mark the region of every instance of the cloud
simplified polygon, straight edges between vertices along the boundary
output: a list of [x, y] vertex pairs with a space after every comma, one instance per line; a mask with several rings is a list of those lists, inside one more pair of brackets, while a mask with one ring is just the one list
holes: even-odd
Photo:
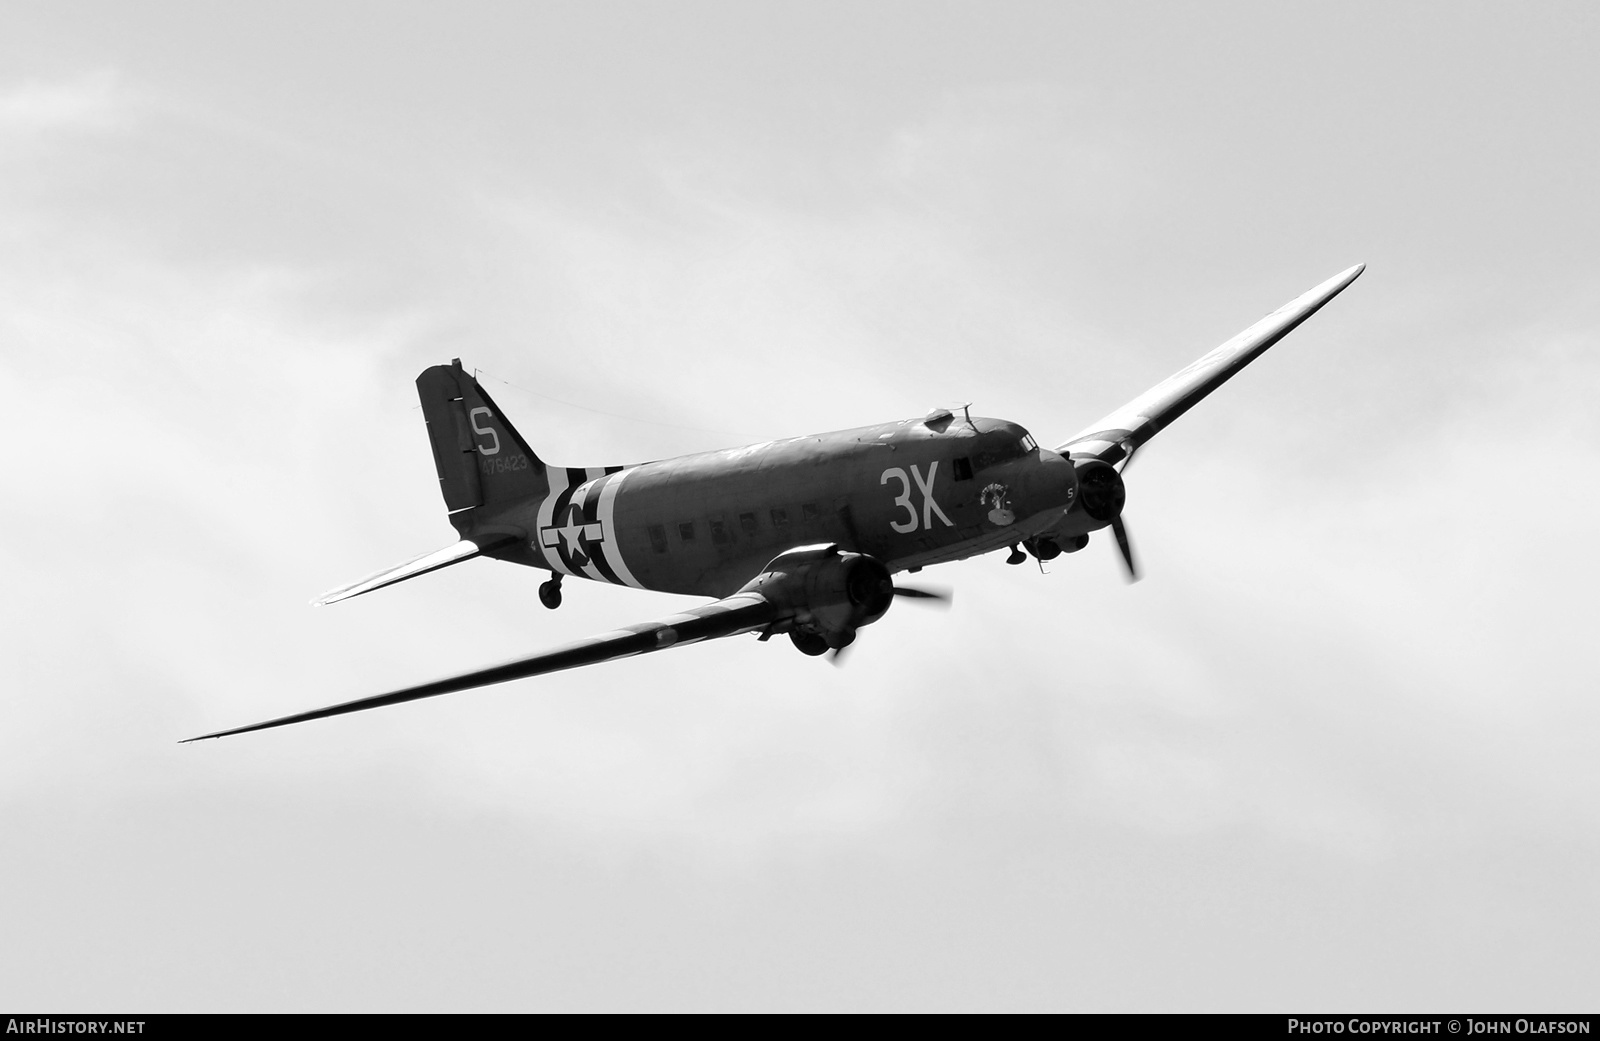
[[[838, 671], [777, 645], [737, 639], [358, 716], [180, 749], [175, 738], [475, 666], [663, 612], [665, 597], [576, 583], [560, 613], [536, 607], [533, 574], [482, 560], [325, 611], [304, 604], [318, 590], [450, 540], [409, 380], [455, 353], [509, 381], [640, 420], [632, 427], [505, 391], [500, 402], [554, 462], [609, 463], [697, 448], [646, 426], [651, 419], [771, 437], [904, 415], [953, 395], [1064, 437], [1348, 261], [1315, 226], [1295, 224], [1269, 278], [1224, 255], [1197, 286], [1166, 246], [1208, 250], [1239, 216], [1204, 163], [1174, 173], [1138, 159], [1153, 133], [1097, 125], [1067, 86], [928, 89], [919, 112], [867, 112], [842, 150], [770, 153], [733, 129], [620, 143], [597, 164], [555, 150], [496, 174], [469, 141], [393, 106], [375, 121], [337, 90], [321, 91], [325, 152], [296, 146], [302, 113], [222, 90], [115, 143], [35, 165], [36, 199], [0, 198], [0, 378], [13, 493], [0, 510], [6, 701], [0, 748], [12, 956], [1, 976], [34, 1004], [154, 1000], [168, 1005], [674, 1003], [1174, 1004], [1422, 1000], [1582, 994], [1597, 784], [1585, 591], [1594, 585], [1593, 321], [1572, 313], [1523, 334], [1504, 296], [1488, 296], [1471, 352], [1439, 321], [1467, 292], [1385, 265], [1153, 445], [1130, 472], [1130, 523], [1148, 577], [1126, 587], [1105, 538], [1040, 572], [983, 558], [938, 569], [960, 595], [946, 615], [897, 604]], [[15, 84], [0, 94], [0, 134], [42, 139], [131, 124], [137, 86], [109, 73]], [[536, 110], [495, 110], [496, 98], [557, 98], [511, 85], [473, 98], [487, 135], [545, 143]], [[393, 86], [335, 46], [338, 72], [385, 98]], [[1145, 176], [1210, 204], [1154, 209]], [[385, 124], [424, 147], [363, 155]], [[1404, 214], [1374, 206], [1372, 223], [1406, 232]], [[1383, 295], [1414, 320], [1386, 328]], [[1086, 313], [1130, 346], [1086, 333]]]
[[109, 70], [98, 70], [67, 79], [49, 80], [31, 79], [0, 89], [0, 135], [33, 138], [69, 132], [101, 132], [128, 126], [134, 110], [116, 72]]

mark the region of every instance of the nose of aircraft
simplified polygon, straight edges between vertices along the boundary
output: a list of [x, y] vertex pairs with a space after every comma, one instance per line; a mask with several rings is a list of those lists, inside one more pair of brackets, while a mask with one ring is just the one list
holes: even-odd
[[1037, 459], [1027, 460], [1021, 476], [1021, 492], [1029, 514], [1052, 509], [1065, 509], [1072, 504], [1078, 492], [1078, 481], [1075, 468], [1065, 456], [1047, 449], [1039, 449]]

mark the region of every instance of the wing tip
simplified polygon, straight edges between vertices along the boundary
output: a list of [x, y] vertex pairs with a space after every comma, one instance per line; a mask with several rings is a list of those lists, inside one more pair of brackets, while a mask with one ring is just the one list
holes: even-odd
[[222, 738], [258, 728], [260, 723], [248, 726], [200, 735], [179, 740], [178, 745]]
[[1247, 333], [1252, 332], [1257, 328], [1283, 316], [1298, 315], [1297, 325], [1345, 290], [1364, 272], [1367, 266], [1365, 262], [1359, 262], [1330, 278], [1280, 307]]

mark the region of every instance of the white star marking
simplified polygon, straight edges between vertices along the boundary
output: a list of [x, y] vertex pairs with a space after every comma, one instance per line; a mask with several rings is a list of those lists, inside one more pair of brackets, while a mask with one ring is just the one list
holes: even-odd
[[559, 541], [565, 544], [566, 552], [572, 557], [587, 556], [580, 548], [580, 538], [591, 543], [602, 541], [603, 529], [599, 523], [583, 523], [581, 507], [576, 504], [571, 504], [566, 524], [559, 527], [553, 525], [543, 530], [542, 542], [546, 546], [553, 546]]

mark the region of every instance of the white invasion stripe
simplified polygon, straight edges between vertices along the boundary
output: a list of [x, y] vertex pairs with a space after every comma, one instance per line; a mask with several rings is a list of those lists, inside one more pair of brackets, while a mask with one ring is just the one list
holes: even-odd
[[[598, 477], [604, 476], [603, 468], [586, 468], [587, 481], [571, 496], [571, 504], [581, 509], [592, 491], [592, 487]], [[590, 556], [580, 568], [582, 575], [596, 581], [609, 582]], [[605, 525], [601, 523], [598, 552], [603, 552], [608, 536]]]
[[[759, 603], [766, 603], [766, 598], [758, 593], [745, 593], [741, 592], [717, 602], [713, 602], [678, 618], [708, 618]], [[707, 637], [698, 637], [693, 639], [677, 641], [679, 645], [687, 645], [703, 641]], [[682, 624], [676, 619], [670, 619], [669, 624]], [[743, 631], [750, 631], [757, 627], [753, 626]]]
[[568, 486], [566, 469], [552, 466], [547, 466], [546, 471], [551, 477], [549, 493], [539, 507], [538, 518], [534, 537], [536, 547], [554, 572], [569, 575], [573, 573], [560, 561], [559, 544], [555, 546], [547, 546], [543, 544], [544, 530], [554, 524], [554, 510], [556, 502]]
[[634, 470], [630, 468], [615, 473], [603, 486], [597, 514], [604, 536], [607, 548], [607, 560], [613, 571], [623, 583], [636, 588], [643, 588], [642, 584], [632, 575], [624, 560], [619, 535], [614, 520], [614, 509], [617, 492], [622, 483]]
[[1085, 454], [1097, 456], [1102, 456], [1118, 443], [1103, 439], [1097, 439], [1086, 441], [1075, 441], [1063, 446], [1060, 450], [1063, 454]]

